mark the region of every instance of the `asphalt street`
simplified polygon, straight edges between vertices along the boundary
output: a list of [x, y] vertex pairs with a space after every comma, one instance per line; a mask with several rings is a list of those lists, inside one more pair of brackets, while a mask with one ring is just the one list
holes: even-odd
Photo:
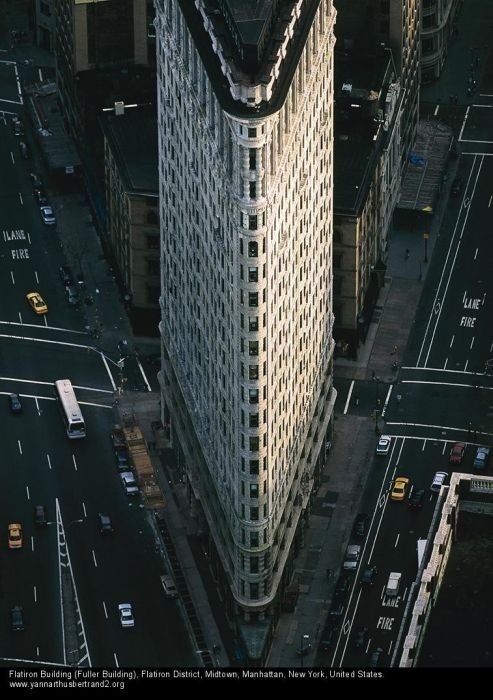
[[[353, 533], [350, 542], [363, 546], [356, 573], [341, 573], [323, 635], [332, 642], [327, 658], [327, 665], [353, 667], [370, 666], [375, 663], [374, 652], [380, 650], [377, 665], [388, 666], [396, 663], [401, 649], [407, 609], [412, 603], [412, 585], [419, 572], [418, 542], [431, 539], [435, 526], [434, 515], [437, 499], [429, 489], [435, 472], [459, 470], [481, 474], [472, 466], [477, 446], [493, 444], [493, 377], [487, 370], [487, 361], [493, 357], [493, 281], [491, 275], [493, 260], [493, 195], [492, 122], [483, 119], [484, 110], [493, 108], [492, 96], [486, 108], [483, 94], [480, 107], [464, 107], [461, 134], [474, 133], [477, 139], [473, 142], [458, 134], [461, 151], [456, 170], [461, 182], [460, 194], [449, 197], [443, 212], [441, 228], [402, 365], [395, 370], [394, 382], [362, 381], [339, 380], [339, 411], [344, 404], [354, 414], [367, 415], [378, 409], [384, 418], [376, 417], [376, 426], [392, 438], [392, 447], [388, 456], [375, 456], [359, 510], [369, 515], [369, 531], [362, 539]], [[404, 502], [391, 500], [392, 485], [397, 476], [408, 477], [409, 485]], [[456, 441], [466, 442], [464, 459], [461, 465], [449, 464], [449, 452]], [[414, 511], [407, 507], [408, 496], [420, 488], [426, 490], [422, 510]], [[387, 596], [386, 586], [390, 572], [402, 574], [398, 596]], [[367, 587], [361, 586], [361, 576], [366, 565], [376, 565], [377, 573], [374, 584]], [[356, 645], [357, 634], [364, 629], [364, 644]]]
[[[109, 434], [115, 419], [113, 400], [119, 389], [149, 388], [147, 375], [137, 356], [115, 346], [106, 347], [88, 333], [85, 305], [74, 308], [68, 304], [58, 268], [65, 263], [57, 225], [44, 225], [34, 195], [30, 174], [35, 169], [51, 194], [22, 102], [20, 86], [33, 66], [14, 62], [3, 52], [0, 62], [0, 314], [0, 412], [2, 416], [2, 450], [3, 478], [0, 498], [3, 534], [0, 561], [0, 594], [2, 621], [0, 628], [0, 663], [11, 665], [33, 662], [63, 664], [76, 650], [71, 647], [75, 638], [84, 664], [113, 667], [176, 666], [198, 665], [199, 660], [192, 650], [176, 600], [165, 597], [160, 578], [164, 565], [151, 519], [139, 500], [129, 501], [120, 482]], [[68, 377], [72, 382], [87, 426], [87, 439], [68, 440], [54, 394], [54, 380]], [[67, 542], [76, 611], [75, 635], [66, 632], [70, 612], [61, 592], [63, 542]], [[23, 547], [17, 551], [7, 547], [7, 524], [14, 522], [23, 525]], [[118, 603], [131, 602], [136, 624], [132, 629], [123, 629], [119, 620]], [[9, 611], [18, 604], [24, 608], [25, 631], [15, 633], [10, 630]], [[27, 292], [39, 292], [48, 306], [48, 313], [37, 316], [26, 301]], [[7, 393], [18, 392], [24, 405], [22, 415], [10, 415], [7, 403]], [[103, 536], [98, 526], [98, 513], [110, 514], [115, 533]], [[43, 528], [35, 526], [34, 507], [39, 504], [46, 505], [49, 524]], [[23, 137], [15, 136], [12, 119], [16, 114], [22, 116], [26, 133]], [[19, 139], [32, 144], [32, 158], [22, 158]], [[116, 363], [125, 356], [123, 367]]]

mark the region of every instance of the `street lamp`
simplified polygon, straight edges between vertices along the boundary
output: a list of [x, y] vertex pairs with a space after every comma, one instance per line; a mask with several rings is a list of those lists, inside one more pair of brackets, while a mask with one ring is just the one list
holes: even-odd
[[301, 636], [300, 643], [301, 668], [303, 668], [303, 661], [304, 655], [309, 649], [309, 634], [305, 634]]

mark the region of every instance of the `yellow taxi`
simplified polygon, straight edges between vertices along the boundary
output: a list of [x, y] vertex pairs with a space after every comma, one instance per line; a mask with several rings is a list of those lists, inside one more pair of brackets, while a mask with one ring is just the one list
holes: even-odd
[[396, 477], [391, 491], [391, 500], [400, 501], [404, 501], [406, 494], [409, 484], [409, 479], [406, 477]]
[[36, 314], [40, 315], [47, 313], [48, 309], [47, 305], [41, 296], [38, 292], [30, 292], [25, 296], [28, 302]]
[[22, 528], [21, 524], [17, 523], [10, 523], [8, 526], [8, 545], [9, 549], [17, 549], [22, 548], [23, 543], [22, 536]]

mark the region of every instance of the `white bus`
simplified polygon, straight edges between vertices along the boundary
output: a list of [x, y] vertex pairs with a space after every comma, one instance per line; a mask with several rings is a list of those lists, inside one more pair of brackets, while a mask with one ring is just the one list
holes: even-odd
[[64, 379], [55, 381], [55, 390], [62, 417], [65, 423], [68, 437], [72, 439], [82, 438], [86, 436], [85, 423], [71, 383], [69, 379]]

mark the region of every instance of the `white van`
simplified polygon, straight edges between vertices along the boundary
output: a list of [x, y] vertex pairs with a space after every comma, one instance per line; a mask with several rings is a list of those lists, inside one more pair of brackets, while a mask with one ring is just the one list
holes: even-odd
[[400, 584], [401, 577], [401, 573], [397, 572], [390, 572], [386, 587], [386, 595], [391, 597], [395, 597], [398, 595]]

